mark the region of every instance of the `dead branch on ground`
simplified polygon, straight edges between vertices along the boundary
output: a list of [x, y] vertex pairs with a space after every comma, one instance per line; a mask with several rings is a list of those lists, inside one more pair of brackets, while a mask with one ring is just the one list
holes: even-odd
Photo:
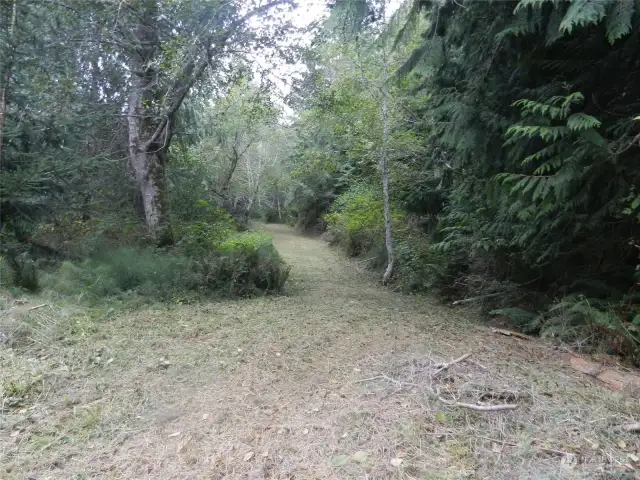
[[433, 373], [434, 376], [445, 370], [449, 368], [453, 365], [460, 362], [464, 361], [466, 359], [471, 356], [471, 353], [467, 353], [462, 356], [450, 362], [446, 363], [442, 363], [434, 365], [435, 368], [439, 368]]
[[510, 404], [488, 405], [478, 405], [459, 402], [456, 401], [452, 402], [446, 400], [439, 396], [438, 399], [443, 403], [447, 405], [452, 406], [470, 409], [476, 411], [480, 411], [485, 412], [494, 411], [513, 410], [519, 407], [517, 404]]

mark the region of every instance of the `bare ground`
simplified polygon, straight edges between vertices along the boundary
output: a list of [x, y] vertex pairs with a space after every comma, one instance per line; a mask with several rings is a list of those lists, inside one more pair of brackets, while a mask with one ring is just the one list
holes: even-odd
[[[1, 391], [0, 448], [0, 478], [15, 479], [348, 479], [481, 479], [630, 478], [640, 447], [639, 436], [617, 431], [615, 426], [640, 419], [637, 398], [608, 391], [568, 367], [565, 355], [548, 344], [497, 335], [473, 320], [470, 312], [452, 310], [424, 297], [408, 297], [380, 288], [369, 275], [316, 239], [305, 238], [284, 227], [269, 227], [283, 256], [293, 266], [287, 296], [203, 304], [147, 307], [131, 312], [65, 307], [54, 303], [36, 309], [5, 299], [4, 322], [24, 341], [17, 347], [0, 346]], [[477, 405], [518, 404], [515, 410], [479, 412], [446, 403], [455, 401]], [[438, 365], [468, 353], [472, 356], [437, 373]]]

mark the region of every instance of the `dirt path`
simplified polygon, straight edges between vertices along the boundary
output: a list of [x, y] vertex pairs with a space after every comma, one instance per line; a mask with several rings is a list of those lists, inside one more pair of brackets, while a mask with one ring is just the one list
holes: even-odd
[[[612, 426], [631, 420], [638, 412], [637, 401], [599, 388], [566, 367], [566, 360], [548, 345], [495, 335], [456, 312], [422, 297], [409, 297], [383, 290], [354, 263], [344, 259], [319, 240], [299, 236], [286, 227], [269, 226], [279, 250], [293, 267], [287, 295], [229, 302], [149, 308], [125, 314], [94, 313], [65, 326], [68, 341], [44, 342], [28, 356], [2, 350], [2, 365], [48, 372], [26, 408], [12, 409], [0, 422], [0, 478], [209, 479], [300, 479], [609, 478], [599, 473], [627, 468], [640, 448], [636, 436], [612, 434]], [[444, 399], [470, 403], [518, 403], [517, 410], [483, 413], [443, 404], [437, 393]], [[66, 312], [42, 309], [32, 312], [61, 327]], [[471, 351], [471, 358], [435, 375], [436, 362], [448, 361]]]

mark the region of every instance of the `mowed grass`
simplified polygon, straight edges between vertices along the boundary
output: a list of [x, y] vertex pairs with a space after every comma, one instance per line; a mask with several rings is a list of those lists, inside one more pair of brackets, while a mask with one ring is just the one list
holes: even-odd
[[[639, 399], [605, 390], [568, 367], [565, 354], [547, 344], [496, 335], [475, 321], [471, 312], [454, 311], [424, 297], [408, 297], [379, 288], [372, 276], [316, 239], [302, 237], [285, 227], [270, 227], [280, 251], [293, 268], [285, 296], [182, 305], [153, 305], [130, 311], [114, 305], [91, 309], [31, 297], [24, 303], [3, 296], [0, 329], [11, 342], [0, 346], [0, 479], [141, 479], [290, 479], [625, 478], [640, 455], [639, 436], [617, 431], [616, 426], [640, 419]], [[453, 401], [488, 404], [516, 403], [516, 410], [478, 412], [444, 403]], [[472, 356], [438, 373], [438, 364], [468, 353]]]

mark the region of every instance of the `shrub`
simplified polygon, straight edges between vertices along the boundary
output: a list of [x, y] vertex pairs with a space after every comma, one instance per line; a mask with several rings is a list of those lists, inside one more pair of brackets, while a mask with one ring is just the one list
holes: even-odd
[[11, 254], [6, 256], [5, 261], [8, 268], [6, 273], [2, 272], [3, 274], [10, 273], [10, 282], [17, 287], [33, 292], [39, 291], [40, 287], [36, 262], [26, 253], [21, 253], [19, 254]]
[[[331, 243], [341, 245], [346, 251], [348, 255], [353, 256], [374, 252], [382, 255], [384, 251], [384, 216], [383, 201], [375, 191], [367, 186], [355, 186], [336, 199], [331, 208], [331, 213], [324, 216], [327, 226], [327, 237]], [[396, 228], [400, 225], [403, 216], [397, 211], [392, 211], [392, 219]]]
[[63, 262], [56, 273], [42, 275], [42, 284], [52, 290], [65, 295], [79, 294], [93, 298], [108, 297], [131, 291], [150, 297], [164, 299], [169, 298], [176, 292], [182, 289], [181, 280], [189, 266], [189, 261], [185, 256], [174, 255], [151, 249], [142, 249], [122, 248], [117, 250], [106, 252], [79, 263]]
[[263, 233], [248, 232], [229, 236], [224, 241], [220, 240], [224, 230], [214, 225], [197, 224], [187, 228], [184, 238], [189, 241], [169, 250], [123, 248], [99, 254], [90, 259], [77, 263], [65, 261], [54, 274], [42, 274], [42, 284], [47, 288], [64, 295], [78, 295], [92, 300], [133, 292], [145, 297], [163, 300], [168, 300], [190, 292], [204, 294], [216, 292], [231, 296], [245, 296], [261, 293], [280, 291], [287, 279], [289, 270], [273, 245], [270, 237]]
[[0, 288], [8, 288], [13, 286], [13, 273], [9, 265], [4, 256], [0, 255]]
[[236, 229], [233, 217], [227, 213], [221, 210], [215, 210], [207, 215], [210, 219], [207, 221], [201, 220], [185, 226], [180, 226], [175, 229], [178, 242], [178, 246], [187, 256], [195, 256], [205, 254], [214, 250], [223, 242], [235, 233]]
[[409, 291], [429, 291], [451, 282], [451, 273], [446, 257], [434, 249], [427, 235], [417, 231], [405, 230], [397, 240], [395, 247], [395, 279], [401, 284], [403, 288]]
[[231, 296], [243, 296], [269, 292], [280, 292], [288, 277], [290, 268], [284, 263], [274, 246], [270, 236], [261, 232], [243, 232], [235, 235], [219, 245], [214, 254], [198, 259], [194, 259], [194, 273], [196, 277], [196, 284], [205, 284], [209, 289], [220, 291]]

